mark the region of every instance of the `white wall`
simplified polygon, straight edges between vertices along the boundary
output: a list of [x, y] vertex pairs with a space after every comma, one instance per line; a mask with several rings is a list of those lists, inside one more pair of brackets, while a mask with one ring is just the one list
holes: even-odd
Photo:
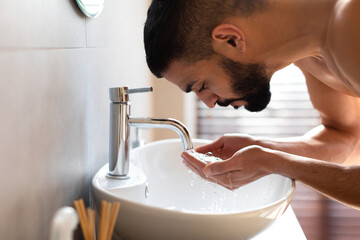
[[[147, 0], [138, 0], [106, 1], [103, 13], [96, 19], [85, 18], [78, 9], [73, 0], [47, 0], [27, 1], [14, 0], [0, 2], [0, 72], [0, 227], [1, 239], [48, 239], [50, 220], [55, 211], [62, 206], [71, 205], [73, 200], [80, 198], [89, 199], [90, 180], [98, 168], [107, 162], [109, 106], [108, 88], [123, 85], [134, 87], [149, 86], [148, 71], [146, 67], [142, 39], [142, 31], [147, 9]], [[151, 115], [151, 95], [137, 95], [132, 98], [134, 115]]]

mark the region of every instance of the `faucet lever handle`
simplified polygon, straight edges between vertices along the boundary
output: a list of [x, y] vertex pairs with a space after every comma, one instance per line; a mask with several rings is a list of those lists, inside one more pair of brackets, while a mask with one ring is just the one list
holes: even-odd
[[152, 92], [153, 90], [153, 88], [151, 87], [142, 87], [144, 88], [139, 88], [127, 89], [126, 92], [128, 94], [139, 93]]
[[151, 92], [153, 91], [153, 88], [151, 87], [137, 88], [130, 89], [127, 87], [117, 87], [115, 88], [110, 88], [109, 90], [110, 96], [110, 100], [114, 103], [121, 103], [127, 102], [129, 101], [129, 97], [128, 94], [138, 93]]

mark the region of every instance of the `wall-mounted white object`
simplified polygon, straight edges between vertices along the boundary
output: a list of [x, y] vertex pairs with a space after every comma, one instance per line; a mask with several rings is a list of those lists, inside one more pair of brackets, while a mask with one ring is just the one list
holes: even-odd
[[76, 212], [74, 208], [70, 207], [61, 207], [54, 215], [51, 225], [50, 236], [49, 240], [73, 240], [73, 233], [77, 226], [79, 222], [79, 220]]
[[104, 7], [104, 0], [76, 0], [76, 2], [81, 10], [86, 16], [91, 18], [95, 18], [100, 15]]

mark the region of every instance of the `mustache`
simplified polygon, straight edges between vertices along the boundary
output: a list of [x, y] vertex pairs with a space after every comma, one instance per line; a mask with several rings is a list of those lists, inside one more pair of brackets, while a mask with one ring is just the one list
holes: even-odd
[[223, 101], [217, 101], [216, 104], [222, 107], [226, 107], [230, 105], [232, 103], [237, 101], [244, 100], [243, 96], [242, 98], [237, 98], [227, 99]]

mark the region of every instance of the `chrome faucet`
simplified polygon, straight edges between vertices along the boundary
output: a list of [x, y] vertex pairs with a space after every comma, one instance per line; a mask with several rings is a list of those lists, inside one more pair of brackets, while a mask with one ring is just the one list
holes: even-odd
[[109, 88], [111, 104], [110, 102], [110, 121], [109, 156], [109, 168], [108, 177], [120, 179], [128, 179], [129, 168], [130, 140], [130, 126], [141, 128], [164, 128], [173, 130], [180, 136], [184, 150], [188, 150], [193, 148], [189, 133], [186, 127], [180, 122], [174, 119], [140, 118], [130, 117], [130, 109], [129, 94], [137, 93], [150, 92], [153, 90], [151, 87], [131, 89], [126, 87]]

